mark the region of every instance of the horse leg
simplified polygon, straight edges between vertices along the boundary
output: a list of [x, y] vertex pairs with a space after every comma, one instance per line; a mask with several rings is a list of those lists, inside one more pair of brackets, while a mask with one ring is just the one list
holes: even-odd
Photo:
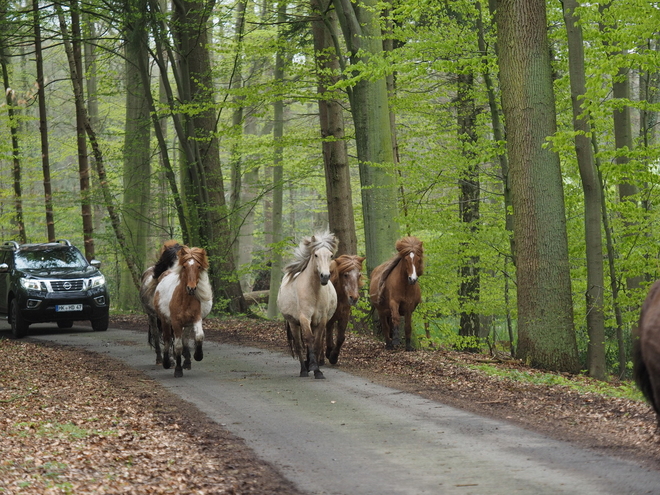
[[329, 361], [333, 364], [331, 357], [333, 349], [333, 328], [335, 323], [334, 319], [329, 320], [326, 326], [326, 346], [325, 357], [329, 359]]
[[409, 312], [404, 315], [405, 335], [405, 347], [406, 351], [412, 351], [414, 350], [411, 343], [412, 325], [412, 314], [413, 313]]
[[385, 341], [386, 346], [385, 346], [387, 350], [392, 350], [394, 347], [392, 342], [391, 331], [391, 318], [386, 311], [379, 311], [379, 323], [382, 334]]
[[176, 362], [174, 376], [177, 377], [182, 377], [183, 375], [181, 359], [184, 347], [183, 342], [183, 328], [177, 327], [173, 328], [174, 338], [174, 353]]
[[201, 319], [200, 321], [195, 322], [194, 327], [195, 348], [194, 359], [197, 361], [201, 361], [203, 358], [203, 350], [202, 346], [204, 339], [204, 333]]
[[156, 355], [156, 365], [162, 364], [162, 356], [160, 344], [161, 336], [161, 332], [159, 328], [159, 321], [155, 315], [149, 313], [148, 318], [148, 322], [149, 326], [148, 331], [148, 341], [150, 345], [154, 348]]
[[301, 327], [296, 323], [289, 322], [287, 329], [290, 334], [293, 352], [299, 358], [300, 366], [300, 377], [308, 377], [308, 368], [305, 359], [305, 347], [303, 344], [301, 333]]
[[302, 339], [308, 350], [308, 356], [307, 371], [314, 371], [315, 378], [323, 378], [322, 372], [320, 372], [319, 367], [315, 353], [315, 337], [312, 329], [310, 319], [303, 317], [305, 318], [300, 318], [300, 325], [302, 333]]
[[347, 324], [348, 323], [346, 318], [342, 318], [337, 321], [337, 339], [335, 344], [329, 356], [328, 355], [329, 362], [333, 365], [337, 363], [340, 351], [345, 339], [345, 332]]
[[170, 356], [171, 341], [172, 337], [171, 334], [172, 330], [170, 324], [159, 320], [161, 323], [161, 327], [163, 338], [163, 353], [162, 364], [164, 369], [169, 369], [171, 365]]
[[[323, 364], [323, 357], [324, 359], [323, 350], [323, 343], [325, 335], [326, 323], [322, 321], [313, 329], [314, 343], [314, 355], [319, 356], [318, 361], [319, 366]], [[323, 373], [319, 370], [314, 370], [314, 375], [316, 379], [324, 379]]]
[[398, 338], [399, 328], [401, 321], [401, 316], [399, 312], [399, 304], [393, 301], [390, 301], [390, 318], [388, 321], [389, 326], [390, 342], [390, 347], [387, 349], [393, 349], [394, 345], [392, 342], [395, 333], [396, 331], [397, 343], [398, 345]]

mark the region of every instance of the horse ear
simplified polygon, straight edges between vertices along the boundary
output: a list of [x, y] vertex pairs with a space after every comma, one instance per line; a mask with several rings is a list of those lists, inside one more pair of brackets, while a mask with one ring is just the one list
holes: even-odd
[[358, 260], [361, 264], [362, 263], [366, 260], [366, 257], [359, 257], [358, 255]]

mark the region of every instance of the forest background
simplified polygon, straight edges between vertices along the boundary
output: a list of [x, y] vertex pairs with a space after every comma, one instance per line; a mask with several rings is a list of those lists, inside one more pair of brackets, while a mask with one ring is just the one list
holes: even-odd
[[330, 228], [340, 239], [339, 253], [366, 254], [366, 274], [392, 255], [398, 237], [412, 234], [424, 241], [423, 301], [414, 315], [418, 346], [433, 343], [471, 349], [502, 346], [532, 366], [570, 372], [584, 371], [598, 379], [629, 374], [632, 335], [647, 288], [658, 276], [657, 203], [660, 5], [646, 0], [564, 1], [311, 0], [302, 2], [235, 0], [158, 0], [31, 2], [2, 0], [0, 11], [0, 62], [6, 97], [0, 117], [0, 241], [36, 242], [67, 238], [84, 248], [86, 257], [102, 259], [115, 311], [139, 310], [137, 288], [142, 270], [152, 264], [163, 241], [170, 239], [205, 247], [211, 258], [216, 314], [249, 312], [244, 294], [252, 290], [259, 274], [270, 280], [270, 298], [263, 314], [276, 318], [275, 301], [283, 264], [301, 237]]

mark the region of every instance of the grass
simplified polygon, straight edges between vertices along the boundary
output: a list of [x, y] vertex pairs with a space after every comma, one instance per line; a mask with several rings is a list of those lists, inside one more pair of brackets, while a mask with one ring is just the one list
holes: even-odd
[[488, 364], [468, 365], [468, 367], [484, 373], [489, 376], [500, 378], [504, 380], [550, 386], [563, 386], [583, 394], [596, 394], [610, 397], [641, 401], [645, 400], [642, 394], [632, 381], [627, 381], [612, 383], [597, 380], [583, 376], [575, 376], [567, 377], [563, 375], [530, 370], [507, 369]]

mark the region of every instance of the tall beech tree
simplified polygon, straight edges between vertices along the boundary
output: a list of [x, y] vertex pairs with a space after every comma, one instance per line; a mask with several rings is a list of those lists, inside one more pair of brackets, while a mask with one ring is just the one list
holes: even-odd
[[393, 168], [394, 162], [386, 77], [352, 70], [358, 67], [368, 69], [370, 64], [378, 65], [383, 53], [381, 29], [377, 9], [379, 4], [374, 0], [333, 0], [350, 58], [351, 67], [347, 68], [352, 79], [349, 96], [354, 127], [361, 187], [367, 269], [368, 273], [392, 255], [394, 245], [399, 234], [397, 186]]
[[518, 357], [531, 364], [546, 369], [573, 372], [579, 371], [571, 294], [571, 284], [562, 179], [558, 155], [548, 145], [547, 138], [556, 132], [556, 114], [547, 33], [546, 8], [544, 0], [503, 0], [498, 3], [496, 17], [498, 36], [502, 105], [506, 124], [516, 247], [518, 312]]

